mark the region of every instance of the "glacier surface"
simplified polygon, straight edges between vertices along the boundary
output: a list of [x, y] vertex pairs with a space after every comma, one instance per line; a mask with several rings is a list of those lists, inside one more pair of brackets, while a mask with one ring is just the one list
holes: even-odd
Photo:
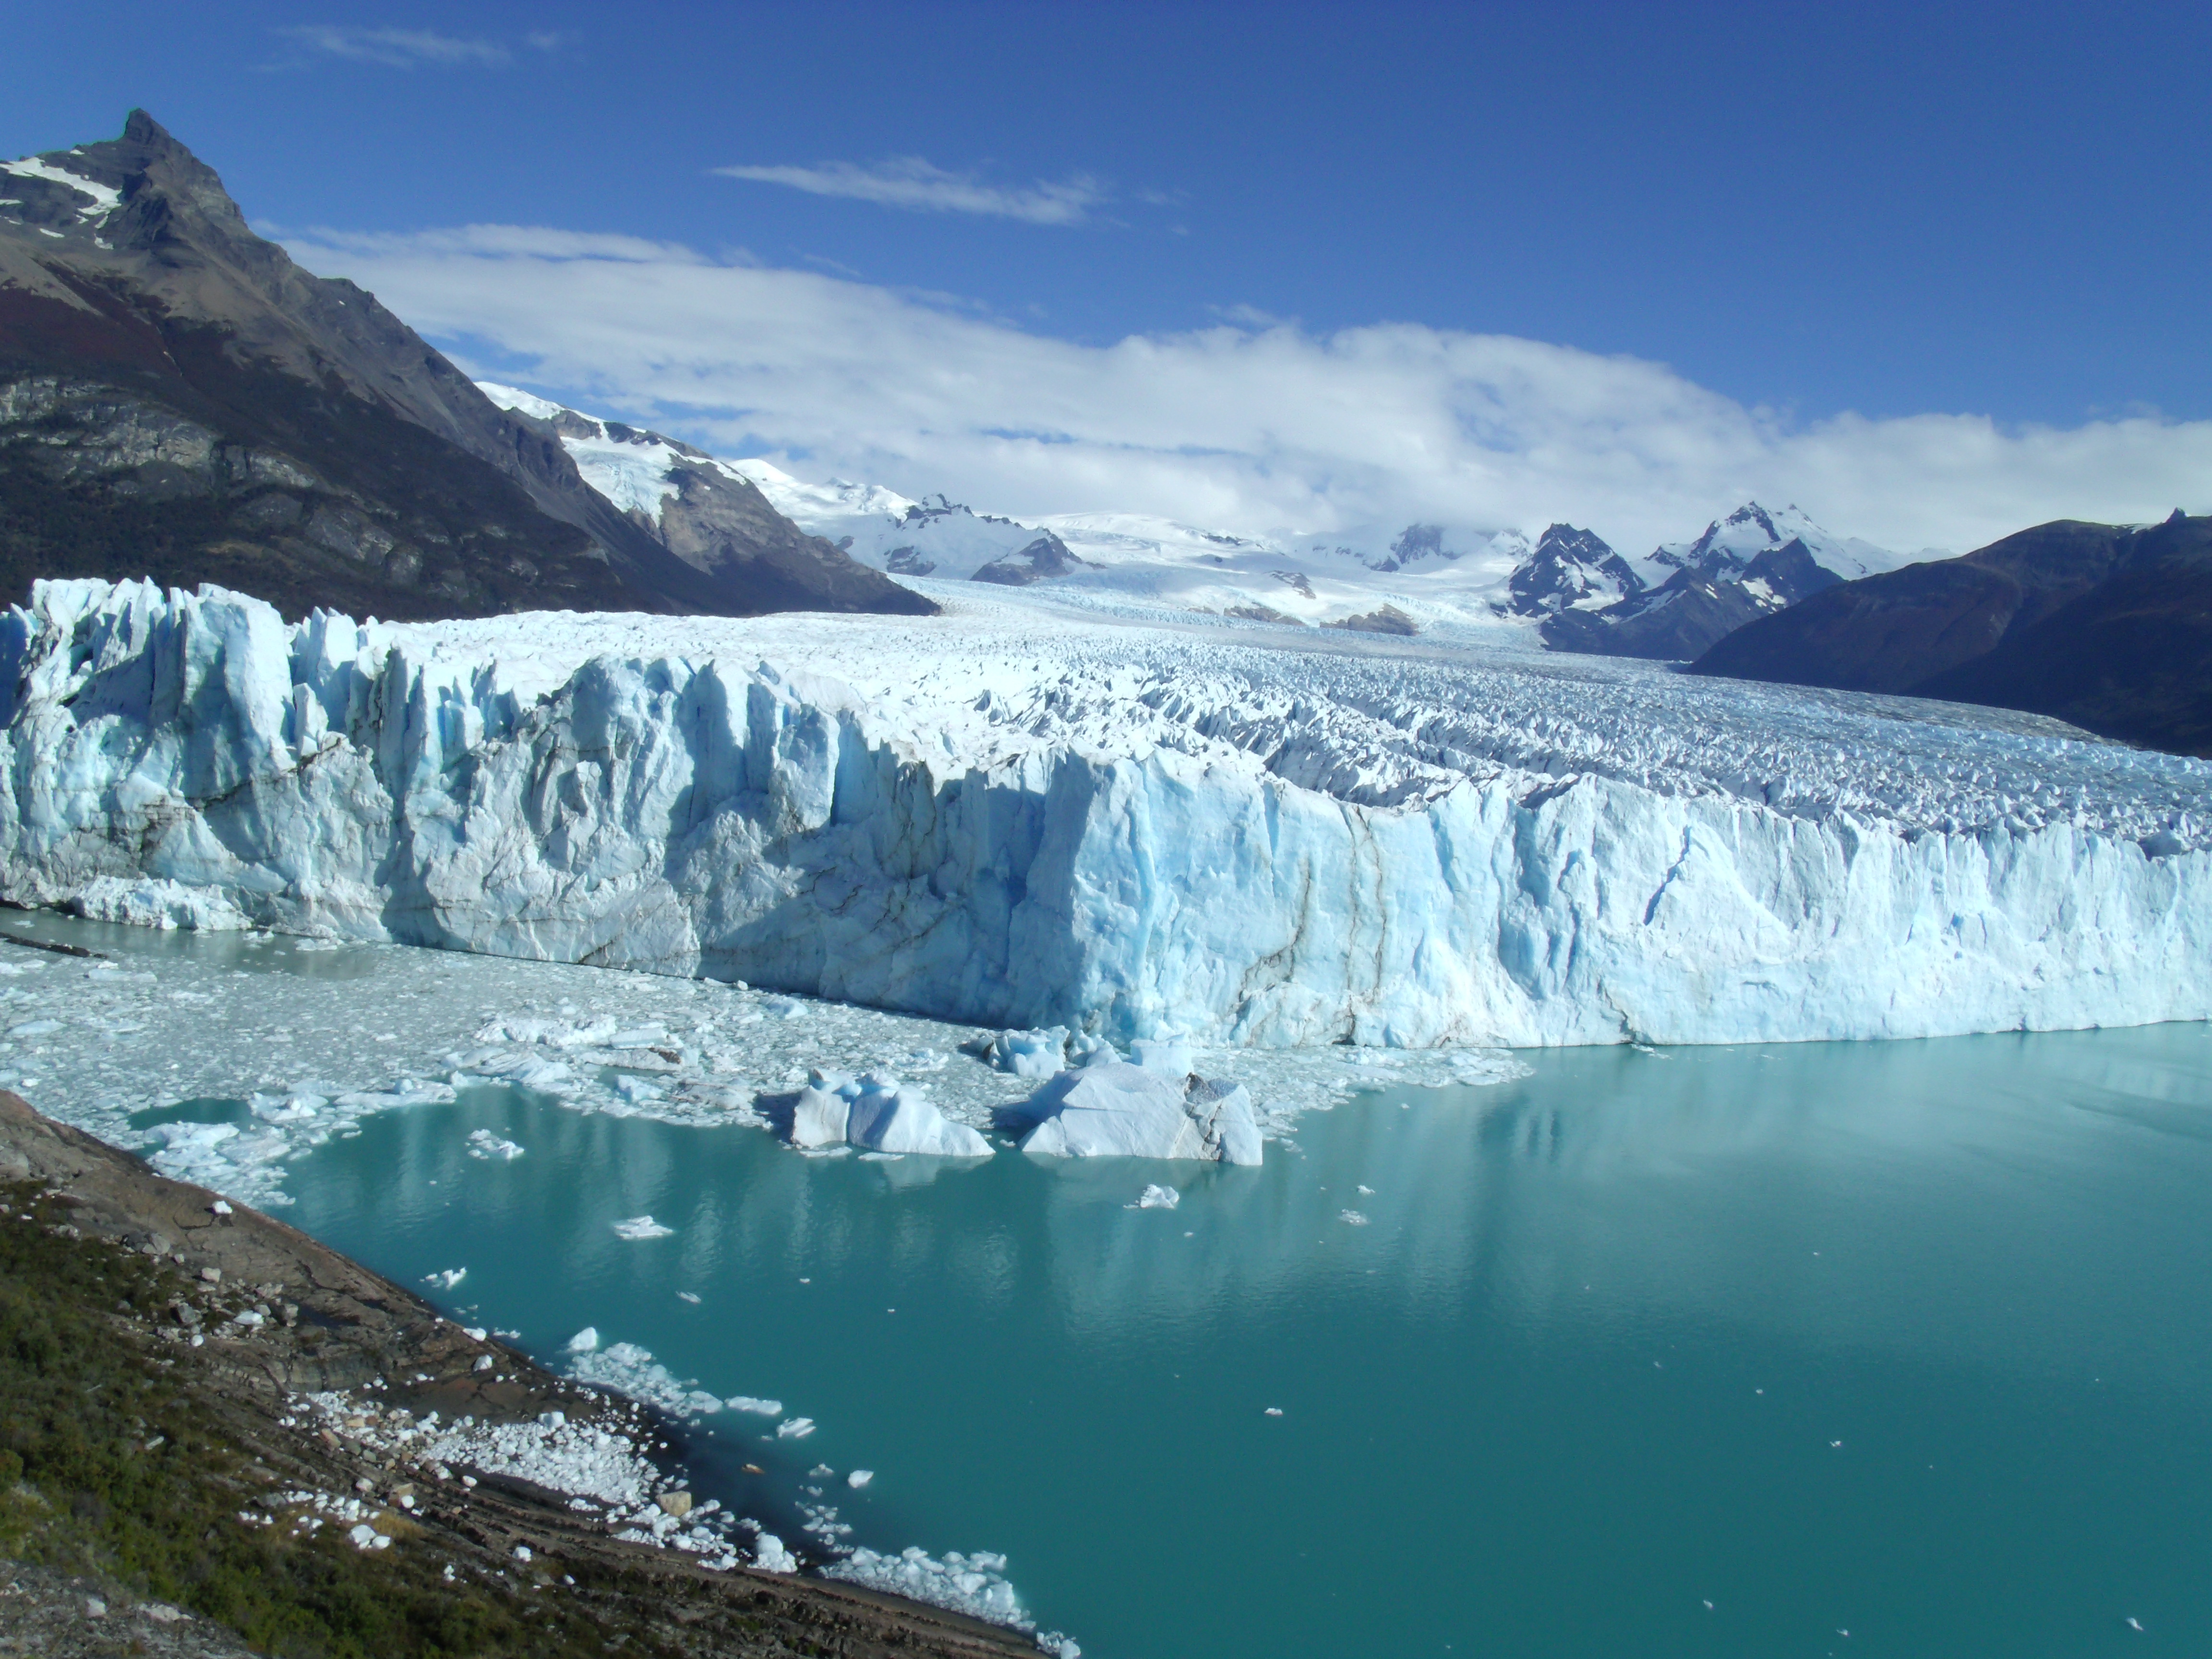
[[946, 617], [671, 618], [556, 613], [400, 627], [319, 613], [294, 626], [250, 598], [87, 580], [45, 583], [0, 622], [0, 898], [191, 927], [246, 927], [714, 978], [975, 1024], [1206, 1044], [1428, 1046], [1885, 1037], [2202, 1018], [2212, 1012], [2212, 859], [2200, 844], [2212, 767], [2075, 738], [2024, 716], [1676, 677], [1638, 664], [1255, 629], [1116, 624], [1030, 597], [939, 585]]

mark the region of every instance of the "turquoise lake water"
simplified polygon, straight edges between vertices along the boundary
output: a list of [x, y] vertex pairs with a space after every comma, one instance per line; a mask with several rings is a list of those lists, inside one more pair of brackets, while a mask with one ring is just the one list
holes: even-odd
[[[1054, 1167], [1006, 1153], [979, 1167], [801, 1158], [760, 1133], [586, 1116], [500, 1088], [381, 1117], [292, 1166], [293, 1221], [405, 1283], [465, 1266], [451, 1302], [550, 1359], [586, 1324], [721, 1394], [772, 1396], [820, 1425], [807, 1440], [763, 1444], [767, 1420], [726, 1412], [693, 1441], [700, 1481], [751, 1514], [787, 1521], [808, 1466], [878, 1472], [863, 1494], [830, 1485], [860, 1544], [1001, 1552], [1027, 1607], [1097, 1659], [1205, 1656], [2054, 1655], [2212, 1652], [2212, 1038], [2201, 1025], [1887, 1044], [1532, 1054], [1528, 1079], [1494, 1088], [1375, 1095], [1308, 1118], [1258, 1170], [1102, 1162]], [[483, 1127], [528, 1149], [511, 1163], [470, 1158], [465, 1136]], [[649, 1211], [672, 1235], [626, 1242], [611, 1224]], [[1149, 1181], [1180, 1189], [1176, 1210], [1129, 1208]]]

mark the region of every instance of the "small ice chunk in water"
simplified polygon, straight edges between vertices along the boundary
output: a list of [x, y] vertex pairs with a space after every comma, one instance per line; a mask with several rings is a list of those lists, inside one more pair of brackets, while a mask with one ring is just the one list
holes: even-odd
[[468, 1270], [464, 1267], [441, 1272], [434, 1273], [427, 1276], [424, 1282], [436, 1288], [451, 1291], [465, 1278]]
[[[599, 1344], [599, 1335], [595, 1327], [587, 1326], [575, 1334], [566, 1345], [568, 1352], [577, 1354], [591, 1353], [596, 1351]], [[472, 1333], [482, 1340], [483, 1332]]]
[[754, 1564], [758, 1570], [773, 1573], [793, 1573], [799, 1570], [799, 1563], [776, 1535], [763, 1531], [758, 1534], [754, 1544]]
[[1144, 1209], [1174, 1210], [1179, 1203], [1181, 1194], [1176, 1189], [1157, 1184], [1146, 1184], [1134, 1207]]
[[781, 1401], [739, 1395], [728, 1398], [725, 1402], [728, 1409], [772, 1417], [780, 1417], [784, 1410]]
[[1369, 1218], [1359, 1212], [1349, 1208], [1340, 1211], [1340, 1219], [1349, 1224], [1356, 1226], [1364, 1226], [1369, 1224]]
[[676, 1293], [678, 1298], [684, 1300], [691, 1304], [697, 1305], [701, 1304], [702, 1298], [698, 1294], [689, 1291], [679, 1291]]
[[508, 1161], [523, 1155], [525, 1149], [515, 1142], [500, 1138], [488, 1130], [480, 1128], [471, 1133], [467, 1138], [470, 1157], [485, 1160], [497, 1158]]
[[856, 1468], [850, 1473], [847, 1478], [848, 1486], [855, 1490], [865, 1489], [874, 1479], [874, 1471], [863, 1468]]
[[817, 1425], [810, 1417], [793, 1417], [778, 1424], [776, 1432], [779, 1438], [804, 1438], [814, 1432]]
[[1281, 1407], [1270, 1407], [1264, 1409], [1264, 1414], [1272, 1417], [1281, 1417], [1285, 1414]]
[[648, 1213], [613, 1223], [613, 1231], [624, 1240], [646, 1240], [670, 1236], [676, 1230], [659, 1223]]

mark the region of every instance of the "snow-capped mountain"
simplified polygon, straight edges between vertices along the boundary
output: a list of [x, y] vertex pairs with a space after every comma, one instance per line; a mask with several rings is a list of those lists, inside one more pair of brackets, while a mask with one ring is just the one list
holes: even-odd
[[1691, 569], [1705, 575], [1739, 574], [1762, 556], [1800, 542], [1813, 562], [1844, 581], [1896, 568], [1925, 556], [1900, 555], [1860, 540], [1833, 537], [1816, 525], [1795, 504], [1773, 514], [1753, 501], [1711, 524], [1694, 542], [1663, 544], [1650, 556], [1650, 563], [1671, 569]]
[[1051, 532], [971, 509], [941, 495], [916, 501], [876, 485], [858, 485], [835, 479], [820, 485], [805, 484], [764, 459], [729, 462], [781, 511], [863, 562], [896, 576], [1018, 585], [1073, 573], [1085, 564]]
[[1555, 651], [1692, 660], [1736, 629], [1864, 573], [1893, 569], [1912, 561], [1864, 542], [1833, 538], [1793, 505], [1778, 514], [1753, 501], [1713, 523], [1694, 541], [1664, 544], [1643, 559], [1626, 559], [1589, 532], [1557, 524], [1547, 530], [1528, 564], [1514, 573], [1511, 605], [1516, 614], [1538, 619], [1544, 645]]
[[1048, 581], [1068, 602], [1109, 609], [1204, 613], [1254, 623], [1407, 634], [1441, 625], [1576, 653], [1691, 659], [1739, 625], [1840, 581], [1911, 562], [1877, 546], [1829, 535], [1794, 505], [1777, 514], [1749, 501], [1690, 541], [1663, 545], [1640, 559], [1620, 553], [1589, 530], [1555, 522], [1533, 540], [1521, 531], [1419, 522], [1309, 533], [1236, 535], [1143, 514], [1072, 513], [1022, 520], [979, 510], [939, 495], [916, 500], [880, 485], [839, 479], [806, 483], [764, 458], [725, 460], [657, 434], [581, 414], [514, 388], [485, 383], [494, 402], [552, 425], [585, 479], [687, 558], [701, 539], [687, 524], [705, 498], [734, 485], [862, 564], [910, 584], [975, 581], [1019, 586]]
[[912, 613], [930, 602], [882, 576], [779, 512], [746, 474], [692, 446], [652, 431], [583, 414], [512, 386], [486, 382], [478, 386], [495, 404], [553, 434], [584, 481], [684, 564], [712, 578], [740, 584], [762, 610], [849, 608], [831, 603], [858, 581], [871, 586], [863, 598], [876, 608]]
[[1648, 580], [1595, 534], [1560, 522], [1547, 526], [1526, 561], [1516, 567], [1509, 583], [1511, 610], [1522, 617], [1552, 617], [1565, 610], [1601, 610], [1644, 592]]

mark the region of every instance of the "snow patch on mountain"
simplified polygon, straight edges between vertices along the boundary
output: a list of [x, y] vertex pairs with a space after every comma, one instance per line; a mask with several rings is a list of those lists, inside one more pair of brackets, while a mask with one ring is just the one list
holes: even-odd
[[40, 157], [28, 157], [13, 161], [0, 161], [0, 173], [56, 184], [88, 198], [94, 205], [78, 210], [80, 219], [99, 219], [120, 206], [120, 192], [115, 188], [58, 167]]

